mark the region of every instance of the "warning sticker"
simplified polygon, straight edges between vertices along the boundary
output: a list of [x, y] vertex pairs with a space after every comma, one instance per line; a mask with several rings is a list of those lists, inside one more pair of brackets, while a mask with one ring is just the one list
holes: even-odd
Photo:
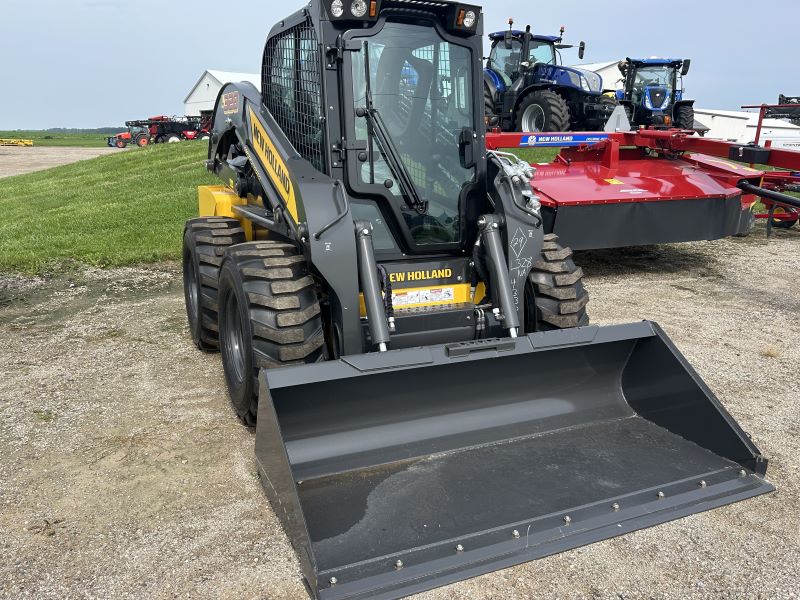
[[392, 294], [392, 299], [394, 307], [406, 307], [423, 305], [453, 303], [455, 296], [454, 288], [450, 287], [444, 287], [442, 288], [436, 288], [419, 290], [399, 291]]
[[613, 179], [605, 179], [606, 182], [612, 185], [624, 185], [624, 182], [621, 181], [615, 178], [611, 178]]

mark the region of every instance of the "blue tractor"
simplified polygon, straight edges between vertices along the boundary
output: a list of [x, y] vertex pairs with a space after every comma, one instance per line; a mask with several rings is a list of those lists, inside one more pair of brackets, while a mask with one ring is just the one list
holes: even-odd
[[[574, 47], [562, 43], [564, 27], [558, 36], [532, 35], [528, 26], [524, 32], [511, 29], [490, 34], [491, 50], [484, 72], [485, 105], [487, 124], [505, 131], [537, 132], [542, 131], [591, 131], [602, 130], [617, 105], [614, 95], [604, 93], [602, 78], [595, 72], [561, 65], [560, 50]], [[586, 43], [580, 42], [579, 57], [583, 59]]]
[[616, 91], [618, 103], [624, 107], [632, 126], [676, 127], [689, 130], [694, 128], [694, 100], [684, 100], [683, 77], [687, 75], [690, 67], [690, 59], [657, 58], [639, 59], [628, 58], [618, 65], [624, 79], [624, 89]]

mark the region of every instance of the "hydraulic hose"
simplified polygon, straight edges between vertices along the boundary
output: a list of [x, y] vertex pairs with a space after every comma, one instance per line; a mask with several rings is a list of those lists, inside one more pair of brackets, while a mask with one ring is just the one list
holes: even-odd
[[800, 199], [790, 195], [760, 187], [743, 181], [738, 184], [738, 188], [747, 193], [755, 195], [768, 200], [775, 204], [780, 206], [800, 209]]

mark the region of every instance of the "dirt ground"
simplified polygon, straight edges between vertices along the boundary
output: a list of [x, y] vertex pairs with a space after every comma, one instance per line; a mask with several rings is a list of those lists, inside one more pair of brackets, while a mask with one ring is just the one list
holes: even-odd
[[[259, 485], [253, 454], [253, 434], [238, 423], [228, 405], [218, 356], [195, 351], [187, 334], [178, 266], [168, 264], [108, 271], [79, 269], [47, 280], [0, 276], [0, 596], [6, 598], [307, 598], [293, 552]], [[778, 492], [422, 594], [418, 600], [556, 598], [663, 599], [670, 598], [795, 599], [800, 596], [800, 388], [795, 370], [800, 362], [800, 296], [797, 285], [800, 268], [800, 230], [779, 233], [768, 242], [762, 229], [745, 239], [580, 254], [577, 258], [588, 273], [593, 321], [602, 324], [650, 319], [660, 323], [771, 462], [768, 475]]]
[[107, 147], [103, 148], [75, 147], [8, 147], [0, 146], [0, 178], [43, 170], [57, 166], [68, 164], [100, 156], [106, 154], [120, 151], [119, 149]]

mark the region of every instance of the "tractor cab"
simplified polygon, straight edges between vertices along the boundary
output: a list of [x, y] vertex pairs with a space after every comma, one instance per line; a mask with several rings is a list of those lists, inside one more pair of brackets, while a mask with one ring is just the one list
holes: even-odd
[[[557, 36], [537, 35], [530, 33], [530, 25], [524, 31], [512, 29], [514, 19], [510, 19], [508, 30], [491, 33], [489, 37], [492, 43], [484, 74], [486, 115], [489, 125], [500, 126], [503, 130], [542, 131], [595, 130], [602, 129], [616, 105], [615, 99], [604, 95], [602, 78], [596, 73], [583, 69], [563, 66], [559, 51], [575, 47], [563, 42], [564, 27]], [[585, 42], [580, 42], [578, 54], [582, 60], [585, 52]]]
[[682, 129], [694, 129], [694, 100], [684, 100], [683, 77], [688, 73], [690, 66], [690, 59], [655, 58], [643, 59], [627, 59], [618, 65], [624, 78], [624, 89], [617, 91], [617, 99], [625, 108], [632, 126], [678, 127]]

